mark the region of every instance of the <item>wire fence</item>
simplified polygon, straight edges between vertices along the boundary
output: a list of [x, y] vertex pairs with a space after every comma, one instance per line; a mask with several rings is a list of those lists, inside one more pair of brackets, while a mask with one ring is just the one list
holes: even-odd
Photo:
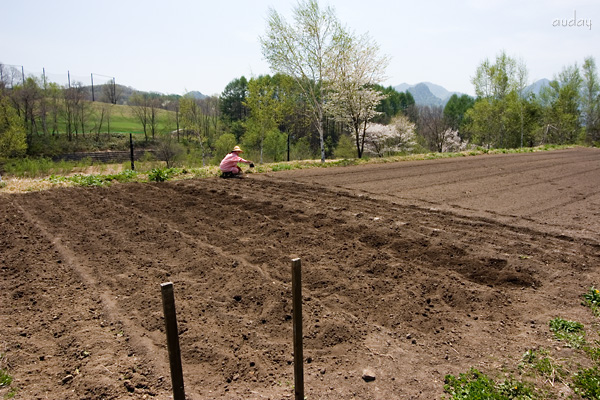
[[6, 88], [14, 88], [20, 86], [24, 86], [29, 79], [33, 79], [40, 88], [46, 88], [50, 87], [54, 84], [61, 88], [65, 89], [74, 87], [83, 88], [87, 95], [88, 99], [93, 101], [98, 100], [110, 102], [117, 104], [119, 96], [115, 77], [92, 72], [88, 75], [82, 75], [78, 73], [73, 73], [68, 70], [64, 73], [49, 71], [44, 68], [40, 71], [33, 71], [26, 69], [21, 65], [4, 64], [0, 62], [0, 83]]
[[40, 71], [34, 71], [26, 69], [21, 65], [13, 65], [0, 63], [0, 80], [7, 87], [12, 88], [18, 85], [24, 85], [27, 78], [34, 78], [38, 83], [42, 87], [50, 83], [54, 83], [62, 87], [83, 86], [99, 86], [107, 84], [116, 84], [115, 77], [92, 72], [86, 75], [82, 75], [78, 73], [74, 73], [68, 70], [64, 72], [49, 71], [44, 68]]

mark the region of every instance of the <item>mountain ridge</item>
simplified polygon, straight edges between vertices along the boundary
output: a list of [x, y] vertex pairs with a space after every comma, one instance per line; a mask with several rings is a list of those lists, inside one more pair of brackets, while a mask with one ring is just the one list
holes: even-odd
[[453, 94], [456, 94], [460, 96], [464, 94], [460, 92], [453, 92], [449, 91], [442, 86], [431, 82], [421, 82], [414, 84], [402, 83], [393, 87], [398, 91], [403, 92], [407, 91], [412, 94], [416, 104], [419, 105], [440, 106], [444, 106]]
[[[410, 92], [415, 100], [415, 104], [419, 105], [436, 106], [445, 106], [445, 105], [453, 94], [460, 96], [466, 94], [461, 92], [453, 92], [449, 91], [442, 86], [431, 82], [421, 82], [414, 84], [402, 83], [393, 87], [394, 89], [400, 92]], [[543, 87], [548, 86], [550, 79], [542, 78], [525, 87], [523, 92], [526, 94], [532, 93], [538, 96]]]

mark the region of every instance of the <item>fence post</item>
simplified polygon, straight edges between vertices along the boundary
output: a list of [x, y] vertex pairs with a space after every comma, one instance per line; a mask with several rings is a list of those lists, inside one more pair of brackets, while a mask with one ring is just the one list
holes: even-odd
[[132, 133], [130, 133], [130, 152], [131, 170], [133, 171], [135, 170], [134, 157], [134, 146], [132, 137]]
[[294, 382], [295, 400], [304, 400], [304, 385], [303, 362], [303, 344], [302, 321], [302, 301], [301, 278], [301, 260], [297, 258], [292, 260], [292, 284], [293, 306], [293, 331], [294, 353]]
[[169, 358], [173, 391], [173, 400], [185, 400], [183, 377], [177, 325], [174, 297], [173, 282], [161, 283], [161, 290], [165, 320], [165, 324], [167, 340]]

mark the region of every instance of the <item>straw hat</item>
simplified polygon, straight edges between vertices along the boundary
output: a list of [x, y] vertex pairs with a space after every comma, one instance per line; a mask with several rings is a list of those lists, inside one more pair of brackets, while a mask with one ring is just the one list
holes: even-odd
[[239, 146], [235, 146], [232, 151], [233, 152], [237, 152], [241, 153], [243, 152]]

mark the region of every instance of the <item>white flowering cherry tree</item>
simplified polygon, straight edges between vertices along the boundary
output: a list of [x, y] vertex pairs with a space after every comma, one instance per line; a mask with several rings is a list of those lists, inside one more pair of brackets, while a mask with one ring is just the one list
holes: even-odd
[[373, 123], [368, 125], [366, 129], [365, 142], [365, 151], [376, 155], [380, 157], [399, 152], [410, 152], [416, 145], [415, 124], [409, 121], [407, 117], [401, 115], [394, 118], [389, 125], [385, 125]]

